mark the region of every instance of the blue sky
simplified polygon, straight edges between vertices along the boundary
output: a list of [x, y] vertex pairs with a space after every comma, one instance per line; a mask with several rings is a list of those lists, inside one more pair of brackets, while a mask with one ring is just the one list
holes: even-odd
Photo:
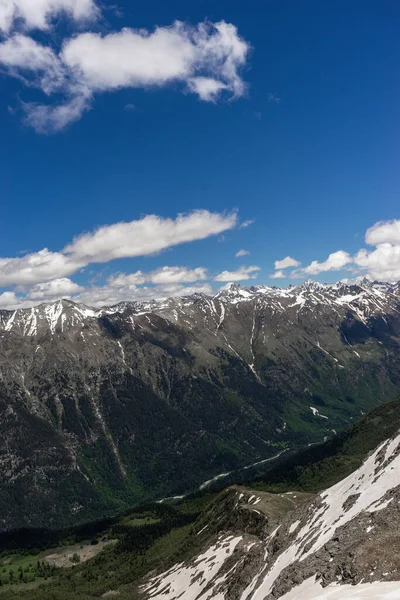
[[63, 296], [98, 305], [129, 299], [175, 295], [196, 290], [211, 291], [226, 283], [290, 285], [308, 278], [329, 282], [363, 276], [391, 281], [400, 280], [399, 122], [400, 7], [396, 1], [248, 0], [141, 1], [101, 2], [81, 0], [78, 13], [73, 0], [43, 0], [41, 10], [32, 11], [30, 0], [7, 0], [0, 10], [0, 154], [1, 166], [0, 307], [14, 308]]

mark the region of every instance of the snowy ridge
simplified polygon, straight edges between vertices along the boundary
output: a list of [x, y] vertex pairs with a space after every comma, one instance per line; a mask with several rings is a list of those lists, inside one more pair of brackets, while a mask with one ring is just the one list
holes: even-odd
[[[389, 532], [395, 528], [393, 517], [399, 511], [400, 495], [400, 433], [393, 438], [383, 443], [368, 457], [360, 468], [335, 485], [311, 499], [307, 504], [292, 511], [281, 522], [267, 537], [261, 536], [259, 541], [251, 543], [247, 540], [230, 534], [220, 535], [217, 541], [195, 559], [177, 565], [167, 572], [154, 578], [143, 588], [147, 597], [156, 600], [206, 600], [210, 599], [227, 600], [238, 598], [242, 600], [333, 600], [400, 600], [400, 566], [382, 574], [384, 581], [377, 581], [373, 571], [351, 586], [343, 575], [330, 576], [324, 573], [321, 556], [326, 555], [331, 558], [326, 563], [328, 571], [340, 550], [340, 542], [332, 543], [339, 530], [346, 540], [346, 530], [352, 544], [355, 530], [360, 536], [359, 546], [373, 535], [379, 548], [379, 541], [373, 523], [376, 514]], [[336, 573], [347, 572], [340, 554]], [[243, 493], [237, 492], [236, 508], [243, 499]], [[247, 505], [256, 498], [255, 505], [258, 499], [254, 494], [247, 501]], [[235, 547], [235, 551], [236, 561], [231, 556]], [[375, 561], [383, 560], [379, 554]], [[244, 563], [247, 570], [243, 572]]]
[[384, 509], [391, 502], [390, 491], [400, 485], [400, 434], [395, 438], [380, 445], [358, 470], [331, 488], [317, 496], [316, 501], [310, 504], [305, 516], [300, 523], [301, 527], [293, 541], [285, 551], [280, 554], [272, 564], [267, 564], [259, 574], [259, 582], [255, 590], [247, 589], [242, 596], [242, 600], [262, 600], [269, 597], [277, 580], [285, 569], [297, 561], [304, 561], [324, 546], [334, 535], [337, 529], [344, 526], [362, 512], [372, 513]]
[[7, 332], [14, 331], [24, 336], [32, 336], [49, 331], [53, 335], [57, 331], [62, 332], [67, 329], [82, 326], [87, 319], [97, 318], [102, 312], [81, 304], [77, 304], [67, 300], [57, 300], [55, 303], [43, 304], [27, 309], [18, 309], [14, 311], [0, 311], [0, 329]]
[[123, 302], [113, 306], [96, 309], [68, 300], [61, 300], [27, 309], [0, 310], [0, 331], [8, 332], [12, 331], [24, 336], [34, 336], [49, 330], [52, 334], [76, 327], [81, 327], [84, 322], [104, 316], [119, 315], [133, 317], [149, 314], [156, 314], [176, 323], [182, 319], [187, 325], [192, 326], [190, 312], [196, 309], [203, 312], [205, 320], [212, 320], [212, 327], [216, 332], [220, 329], [228, 315], [227, 311], [239, 304], [255, 302], [259, 310], [268, 310], [275, 314], [285, 314], [289, 320], [300, 314], [309, 314], [314, 318], [327, 311], [343, 317], [350, 312], [356, 319], [365, 324], [374, 316], [392, 314], [400, 316], [400, 285], [363, 280], [359, 283], [351, 285], [340, 283], [329, 285], [308, 281], [296, 286], [285, 288], [271, 287], [259, 285], [248, 288], [235, 284], [211, 296], [197, 293], [190, 296], [143, 302]]
[[[232, 554], [235, 549], [241, 541], [241, 537], [228, 536], [221, 538], [217, 542], [202, 554], [198, 556], [193, 564], [185, 565], [183, 562], [177, 565], [159, 577], [154, 579], [144, 588], [147, 593], [149, 598], [156, 598], [161, 597], [165, 600], [175, 600], [183, 596], [187, 600], [195, 600], [201, 596], [205, 600], [215, 599], [219, 596], [213, 595], [213, 590], [215, 586], [222, 583], [228, 574], [220, 575], [219, 573], [225, 562]], [[211, 585], [213, 586], [207, 593], [206, 589]]]

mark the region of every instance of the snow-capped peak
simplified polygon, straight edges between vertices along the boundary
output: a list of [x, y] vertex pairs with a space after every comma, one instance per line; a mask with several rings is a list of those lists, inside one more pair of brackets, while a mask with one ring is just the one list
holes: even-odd
[[225, 287], [212, 296], [198, 293], [188, 296], [136, 302], [125, 301], [113, 306], [94, 308], [65, 299], [39, 305], [28, 309], [0, 310], [0, 331], [11, 331], [30, 336], [49, 331], [53, 334], [74, 327], [81, 327], [86, 320], [95, 319], [106, 315], [123, 314], [137, 315], [155, 313], [162, 315], [174, 312], [174, 322], [179, 321], [179, 314], [186, 318], [182, 312], [199, 303], [212, 307], [215, 300], [227, 306], [256, 301], [259, 307], [284, 314], [288, 311], [317, 314], [323, 310], [331, 310], [344, 316], [349, 310], [361, 321], [366, 322], [372, 315], [398, 313], [400, 309], [400, 284], [375, 282], [365, 279], [356, 283], [323, 284], [309, 280], [298, 285], [283, 288], [260, 285], [248, 287], [235, 283]]

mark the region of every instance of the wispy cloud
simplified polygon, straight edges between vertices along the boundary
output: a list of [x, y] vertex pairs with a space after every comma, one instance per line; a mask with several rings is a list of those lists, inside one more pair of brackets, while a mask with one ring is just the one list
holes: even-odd
[[250, 226], [255, 223], [255, 219], [248, 219], [250, 220], [246, 220], [240, 224], [240, 228], [246, 228]]
[[38, 1], [28, 0], [2, 0], [0, 3], [0, 30], [5, 34], [9, 34], [20, 21], [25, 29], [37, 29], [44, 30], [48, 29], [52, 20], [61, 13], [64, 13], [76, 22], [84, 22], [95, 19], [99, 15], [99, 10], [96, 5], [92, 0], [42, 0]]
[[244, 249], [240, 249], [235, 255], [235, 257], [239, 258], [240, 257], [247, 256], [245, 255], [250, 255], [250, 251]]
[[281, 102], [281, 98], [275, 94], [269, 92], [267, 96], [268, 102], [277, 104]]

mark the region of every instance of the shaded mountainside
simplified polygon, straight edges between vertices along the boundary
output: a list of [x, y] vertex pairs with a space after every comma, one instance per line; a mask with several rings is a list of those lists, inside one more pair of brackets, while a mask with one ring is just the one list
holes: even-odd
[[0, 483], [1, 529], [25, 526], [59, 526], [118, 511], [135, 502], [183, 493], [222, 471], [230, 471], [273, 455], [286, 447], [295, 448], [334, 434], [371, 407], [398, 396], [400, 388], [400, 285], [370, 284], [324, 286], [310, 282], [288, 289], [232, 286], [211, 297], [201, 295], [150, 303], [125, 303], [98, 311], [65, 300], [32, 308], [0, 312]]
[[360, 467], [367, 454], [376, 448], [378, 444], [394, 435], [400, 427], [400, 399], [379, 406], [370, 411], [351, 427], [325, 442], [321, 444], [317, 444], [296, 453], [272, 468], [251, 485], [256, 489], [274, 491], [284, 491], [294, 489], [310, 492], [316, 492], [336, 483]]

